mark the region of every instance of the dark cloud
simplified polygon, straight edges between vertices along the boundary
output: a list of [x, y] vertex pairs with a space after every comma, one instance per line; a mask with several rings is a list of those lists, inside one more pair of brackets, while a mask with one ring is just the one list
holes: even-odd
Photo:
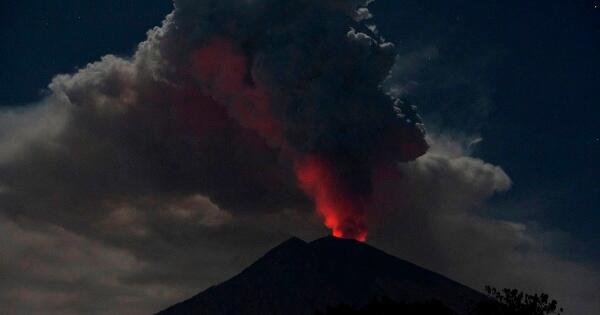
[[123, 312], [134, 314], [144, 314], [137, 309], [138, 302], [153, 303], [144, 300], [153, 295], [150, 290], [146, 291], [149, 295], [133, 286], [124, 286], [120, 279], [143, 265], [125, 250], [115, 249], [74, 234], [57, 226], [35, 224], [35, 228], [20, 226], [2, 216], [0, 223], [3, 233], [3, 239], [8, 241], [0, 242], [0, 249], [2, 253], [0, 277], [0, 303], [5, 314], [80, 314], [84, 313], [105, 314], [115, 313], [111, 305], [119, 305]]
[[[478, 287], [489, 282], [551, 291], [575, 309], [598, 310], [592, 297], [597, 272], [583, 265], [564, 261], [545, 252], [525, 224], [482, 218], [475, 213], [492, 194], [510, 189], [511, 181], [502, 169], [470, 156], [469, 146], [481, 139], [459, 139], [447, 134], [430, 136], [431, 151], [411, 162], [426, 150], [422, 122], [409, 102], [383, 94], [380, 83], [388, 76], [385, 87], [403, 98], [415, 90], [404, 89], [424, 56], [436, 57], [440, 52], [433, 47], [411, 56], [400, 54], [390, 75], [395, 53], [394, 46], [380, 38], [375, 27], [364, 24], [370, 14], [363, 1], [178, 1], [161, 26], [151, 30], [130, 59], [108, 55], [73, 74], [54, 77], [45, 100], [28, 108], [0, 113], [0, 224], [7, 238], [2, 245], [0, 303], [13, 314], [40, 313], [150, 313], [233, 275], [272, 246], [292, 235], [312, 239], [327, 233], [305, 193], [316, 196], [311, 173], [299, 188], [296, 178], [299, 163], [316, 160], [309, 172], [329, 178], [335, 189], [327, 191], [352, 208], [344, 231], [371, 227], [372, 243], [408, 259]], [[494, 277], [487, 270], [494, 263]], [[570, 285], [557, 288], [556, 281]]]

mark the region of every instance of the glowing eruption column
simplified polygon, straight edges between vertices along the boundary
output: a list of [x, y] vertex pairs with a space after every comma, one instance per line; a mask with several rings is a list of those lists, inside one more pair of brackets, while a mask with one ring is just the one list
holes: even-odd
[[[205, 80], [209, 78], [213, 83], [211, 93], [214, 99], [227, 99], [230, 104], [230, 112], [243, 125], [257, 132], [274, 144], [283, 145], [278, 124], [270, 114], [268, 98], [263, 91], [256, 87], [248, 87], [243, 81], [248, 72], [245, 66], [246, 61], [243, 55], [237, 54], [230, 42], [221, 39], [213, 41], [205, 47], [197, 51], [193, 56], [193, 62], [196, 74]], [[366, 241], [367, 231], [363, 201], [347, 188], [347, 184], [337, 176], [330, 162], [316, 156], [308, 156], [296, 160], [296, 174], [299, 183], [304, 192], [314, 199], [317, 212], [323, 217], [325, 225], [332, 229], [333, 236]], [[220, 102], [216, 102], [217, 106], [225, 106]], [[240, 95], [230, 93], [234, 91]]]
[[314, 156], [309, 156], [296, 163], [296, 174], [301, 188], [310, 196], [314, 199], [317, 211], [324, 219], [326, 227], [331, 228], [334, 236], [365, 241], [367, 236], [367, 228], [365, 222], [365, 214], [363, 200], [358, 196], [352, 194], [347, 188], [344, 182], [338, 178], [327, 161]]

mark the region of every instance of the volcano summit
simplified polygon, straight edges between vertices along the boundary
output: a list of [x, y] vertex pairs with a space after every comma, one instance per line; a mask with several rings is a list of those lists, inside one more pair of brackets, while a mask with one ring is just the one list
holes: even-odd
[[441, 302], [459, 314], [465, 314], [476, 303], [486, 299], [484, 295], [472, 289], [438, 274], [395, 257], [368, 245], [355, 240], [337, 238], [329, 236], [308, 243], [297, 238], [292, 238], [272, 249], [261, 258], [236, 276], [218, 285], [212, 287], [189, 299], [161, 311], [158, 315], [205, 314], [271, 314], [308, 315], [331, 306], [345, 304], [359, 307], [379, 298], [385, 297], [399, 302], [416, 303], [434, 300]]

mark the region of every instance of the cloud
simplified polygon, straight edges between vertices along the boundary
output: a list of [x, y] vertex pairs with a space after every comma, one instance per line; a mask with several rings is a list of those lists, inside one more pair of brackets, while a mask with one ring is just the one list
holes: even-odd
[[482, 210], [491, 206], [485, 201], [496, 193], [506, 191], [512, 184], [510, 179], [502, 169], [471, 156], [469, 152], [473, 142], [470, 138], [456, 138], [447, 134], [441, 137], [430, 135], [431, 151], [415, 161], [400, 165], [402, 176], [387, 182], [386, 187], [379, 187], [382, 202], [379, 206], [380, 211], [385, 211], [385, 219], [376, 222], [371, 235], [372, 242], [391, 253], [480, 289], [487, 285], [516, 288], [532, 292], [545, 292], [559, 300], [569, 314], [592, 314], [600, 311], [600, 306], [594, 297], [600, 285], [600, 272], [595, 266], [566, 260], [552, 253], [544, 243], [544, 235], [527, 224], [485, 217]]
[[[41, 218], [80, 231], [124, 200], [147, 203], [156, 208], [193, 194], [205, 195], [217, 206], [231, 212], [269, 212], [289, 208], [310, 208], [310, 199], [321, 198], [297, 183], [299, 165], [311, 160], [320, 161], [330, 181], [324, 197], [333, 192], [355, 206], [352, 211], [341, 208], [322, 216], [336, 217], [333, 228], [342, 233], [366, 233], [363, 220], [368, 207], [358, 204], [370, 194], [373, 168], [400, 160], [411, 160], [425, 152], [424, 129], [414, 106], [384, 94], [379, 84], [387, 74], [394, 58], [393, 45], [375, 34], [373, 26], [362, 24], [368, 1], [292, 1], [283, 5], [275, 1], [214, 1], [175, 1], [173, 13], [167, 16], [161, 27], [151, 30], [131, 59], [108, 55], [73, 74], [58, 75], [51, 81], [45, 103], [19, 116], [9, 112], [2, 115], [7, 120], [0, 171], [3, 185], [11, 189], [0, 197], [9, 216], [24, 215]], [[354, 224], [362, 230], [350, 232]], [[215, 18], [226, 23], [212, 23]]]
[[41, 145], [51, 147], [57, 144], [52, 141], [61, 132], [67, 123], [67, 110], [63, 102], [58, 97], [54, 97], [41, 104], [34, 105], [26, 108], [13, 109], [0, 112], [0, 164], [8, 162], [12, 160], [26, 158], [30, 147]]
[[79, 314], [83, 313], [110, 314], [117, 308], [129, 314], [143, 314], [138, 307], [138, 303], [153, 305], [153, 298], [161, 298], [160, 294], [147, 294], [143, 296], [139, 294], [142, 290], [122, 283], [121, 278], [144, 265], [125, 250], [113, 248], [72, 233], [58, 226], [37, 223], [33, 225], [20, 225], [2, 216], [0, 224], [3, 233], [0, 249], [2, 253], [0, 273], [0, 303], [5, 314]]

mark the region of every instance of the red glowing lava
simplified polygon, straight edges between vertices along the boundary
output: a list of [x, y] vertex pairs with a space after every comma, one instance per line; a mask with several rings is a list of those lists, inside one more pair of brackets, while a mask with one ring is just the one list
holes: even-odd
[[329, 163], [325, 160], [315, 156], [309, 156], [305, 158], [297, 161], [295, 170], [300, 186], [309, 196], [313, 198], [318, 212], [325, 219], [325, 225], [332, 230], [333, 236], [337, 237], [355, 239], [361, 241], [365, 241], [367, 236], [367, 229], [365, 219], [364, 203], [361, 197], [349, 191], [344, 182], [337, 177]]

